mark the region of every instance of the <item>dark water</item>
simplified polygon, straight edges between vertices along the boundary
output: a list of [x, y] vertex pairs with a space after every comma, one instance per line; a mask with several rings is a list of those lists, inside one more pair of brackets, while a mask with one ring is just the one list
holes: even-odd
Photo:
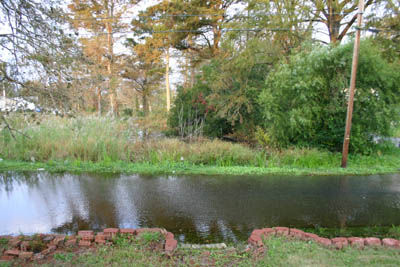
[[253, 229], [268, 226], [319, 227], [332, 227], [381, 226], [400, 225], [400, 174], [380, 176], [356, 177], [283, 177], [275, 176], [257, 177], [235, 176], [151, 176], [135, 175], [49, 174], [45, 172], [31, 173], [21, 173], [9, 172], [0, 174], [0, 234], [10, 234], [44, 232], [72, 232], [82, 229], [102, 229], [108, 227], [161, 227], [173, 232], [183, 242], [212, 242], [245, 240]]

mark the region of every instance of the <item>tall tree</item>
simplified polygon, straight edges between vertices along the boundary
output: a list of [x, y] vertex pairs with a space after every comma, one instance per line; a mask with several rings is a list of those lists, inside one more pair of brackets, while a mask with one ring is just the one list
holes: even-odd
[[382, 4], [380, 8], [384, 10], [384, 15], [380, 17], [373, 16], [367, 17], [367, 25], [370, 29], [369, 30], [375, 34], [375, 40], [382, 48], [385, 56], [388, 60], [392, 62], [396, 61], [400, 61], [400, 0], [389, 0]]
[[311, 14], [311, 8], [308, 0], [247, 0], [245, 14], [238, 16], [231, 23], [232, 27], [238, 28], [253, 29], [258, 30], [253, 32], [244, 31], [230, 34], [230, 38], [242, 38], [245, 45], [252, 37], [260, 40], [269, 40], [281, 48], [281, 54], [290, 55], [291, 50], [299, 47], [301, 43], [307, 40], [311, 40], [312, 36], [313, 24], [316, 18], [317, 14]]
[[146, 34], [150, 34], [151, 37], [147, 38], [144, 47], [148, 47], [148, 49], [153, 50], [156, 45], [160, 51], [162, 49], [165, 59], [165, 74], [166, 108], [169, 113], [171, 105], [171, 94], [169, 76], [170, 78], [170, 48], [173, 47], [173, 40], [171, 37], [171, 31], [177, 26], [175, 25], [170, 12], [173, 11], [169, 1], [164, 0], [156, 5], [152, 6], [140, 13], [138, 19], [133, 20], [132, 23], [135, 32], [141, 35]]
[[126, 56], [122, 58], [120, 71], [123, 78], [132, 82], [132, 87], [142, 98], [142, 109], [145, 116], [149, 113], [150, 109], [149, 100], [154, 90], [159, 86], [161, 78], [163, 77], [163, 69], [164, 67], [160, 58], [163, 52], [159, 48], [157, 44], [151, 45], [150, 40], [142, 44], [138, 44], [129, 38], [127, 45], [132, 47], [133, 56]]
[[98, 1], [86, 0], [73, 0], [71, 4], [68, 6], [72, 13], [71, 19], [72, 25], [76, 28], [81, 28], [93, 34], [93, 38], [97, 38], [101, 35], [106, 35], [108, 39], [102, 41], [101, 45], [107, 48], [107, 52], [101, 56], [107, 59], [108, 88], [110, 111], [111, 114], [118, 113], [118, 108], [116, 96], [117, 92], [115, 72], [114, 67], [115, 61], [114, 44], [116, 39], [114, 33], [122, 30], [128, 26], [122, 22], [122, 18], [128, 8], [140, 1], [120, 0], [102, 0]]
[[[357, 17], [358, 9], [358, 1], [346, 0], [312, 0], [312, 13], [317, 17], [316, 22], [322, 22], [326, 26], [329, 36], [331, 43], [340, 43], [346, 35], [356, 21]], [[365, 10], [372, 5], [376, 5], [382, 2], [382, 0], [365, 0]]]

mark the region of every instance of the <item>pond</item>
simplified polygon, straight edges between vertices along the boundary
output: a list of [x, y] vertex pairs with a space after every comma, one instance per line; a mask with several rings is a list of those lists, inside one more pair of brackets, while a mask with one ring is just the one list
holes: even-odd
[[181, 242], [197, 243], [218, 242], [234, 242], [247, 239], [252, 229], [270, 226], [287, 226], [301, 228], [383, 226], [400, 225], [400, 174], [344, 177], [322, 176], [264, 176], [182, 176], [164, 175], [156, 176], [115, 174], [111, 175], [77, 174], [52, 174], [45, 172], [0, 172], [0, 234], [29, 234], [40, 232], [70, 233], [83, 229], [101, 229], [109, 227], [131, 228], [146, 227], [162, 227], [174, 233]]

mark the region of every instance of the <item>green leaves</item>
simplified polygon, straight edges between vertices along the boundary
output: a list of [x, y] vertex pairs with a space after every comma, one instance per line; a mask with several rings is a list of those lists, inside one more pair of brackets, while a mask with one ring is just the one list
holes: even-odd
[[[312, 51], [303, 52], [290, 58], [290, 63], [281, 65], [269, 75], [259, 101], [264, 119], [264, 127], [270, 135], [271, 141], [282, 147], [293, 145], [321, 147], [339, 151], [341, 148], [344, 131], [347, 102], [347, 90], [349, 81], [352, 55], [352, 43], [334, 47], [314, 47]], [[382, 58], [378, 49], [372, 45], [371, 41], [366, 40], [362, 42], [357, 80], [351, 143], [351, 150], [358, 152], [370, 152], [374, 145], [372, 141], [374, 135], [387, 135], [391, 123], [396, 120], [400, 115], [394, 111], [400, 95], [399, 80], [400, 67], [389, 63]]]

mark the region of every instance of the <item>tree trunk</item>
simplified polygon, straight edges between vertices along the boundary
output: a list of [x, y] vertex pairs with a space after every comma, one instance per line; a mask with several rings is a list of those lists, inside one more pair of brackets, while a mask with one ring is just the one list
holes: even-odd
[[101, 99], [101, 90], [98, 86], [97, 88], [97, 104], [98, 116], [101, 116], [102, 112]]
[[188, 83], [188, 79], [189, 63], [188, 56], [186, 52], [184, 52], [185, 65], [184, 70], [184, 87], [187, 87]]
[[213, 30], [213, 34], [214, 38], [213, 43], [213, 52], [212, 50], [213, 55], [216, 55], [218, 52], [219, 48], [219, 44], [221, 37], [221, 30], [218, 29], [216, 25]]
[[167, 112], [171, 111], [170, 110], [170, 104], [171, 106], [170, 99], [171, 94], [170, 91], [169, 72], [169, 63], [170, 57], [169, 52], [169, 48], [168, 46], [166, 53], [166, 76], [165, 80], [166, 84], [166, 100]]
[[[107, 68], [109, 76], [108, 83], [108, 87], [110, 99], [110, 112], [113, 116], [115, 113], [115, 87], [114, 89], [112, 84], [113, 74], [113, 49], [112, 22], [108, 21], [106, 24], [107, 31], [108, 47], [108, 63]], [[110, 6], [111, 7], [107, 7], [107, 17], [112, 19], [113, 17], [114, 2], [112, 0]]]
[[[195, 82], [195, 67], [194, 58], [194, 54], [193, 52], [189, 50], [191, 56], [190, 57], [191, 61], [190, 59], [191, 71], [191, 87], [193, 87]], [[189, 46], [192, 47], [193, 45], [193, 41], [191, 37], [190, 36], [189, 42]]]
[[147, 95], [144, 93], [143, 92], [142, 98], [143, 112], [144, 116], [147, 116], [148, 112], [148, 102]]
[[137, 94], [135, 94], [135, 107], [136, 115], [139, 111], [139, 99]]

